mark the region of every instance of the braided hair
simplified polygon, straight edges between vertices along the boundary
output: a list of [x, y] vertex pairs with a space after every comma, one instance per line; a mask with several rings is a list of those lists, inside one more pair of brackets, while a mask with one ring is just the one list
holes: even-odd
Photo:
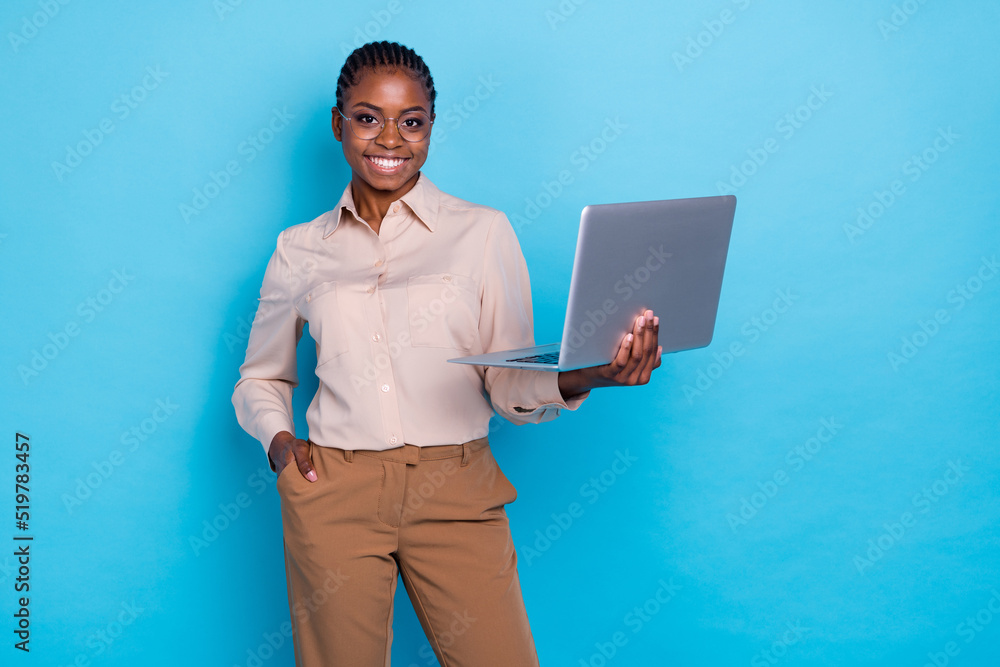
[[380, 41], [368, 43], [356, 49], [348, 56], [337, 81], [336, 100], [338, 108], [343, 109], [345, 94], [358, 83], [364, 71], [382, 68], [392, 71], [401, 69], [406, 70], [409, 75], [423, 84], [431, 105], [431, 115], [433, 116], [436, 93], [430, 71], [423, 59], [412, 50], [395, 42]]

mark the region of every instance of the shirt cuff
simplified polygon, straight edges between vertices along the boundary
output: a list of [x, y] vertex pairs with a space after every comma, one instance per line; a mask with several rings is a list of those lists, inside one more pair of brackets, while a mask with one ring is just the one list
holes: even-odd
[[514, 406], [515, 413], [527, 414], [543, 408], [555, 408], [573, 411], [577, 409], [589, 395], [589, 391], [582, 393], [567, 400], [563, 398], [558, 385], [559, 372], [543, 371], [528, 371], [537, 375], [534, 384], [535, 395], [532, 401], [526, 406]]

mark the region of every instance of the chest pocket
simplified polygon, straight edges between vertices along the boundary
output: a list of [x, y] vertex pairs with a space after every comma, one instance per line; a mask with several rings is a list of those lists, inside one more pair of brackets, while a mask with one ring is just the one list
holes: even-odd
[[477, 287], [471, 278], [453, 273], [442, 273], [410, 277], [406, 283], [409, 328], [412, 347], [428, 347], [453, 349], [467, 351], [472, 349], [478, 339], [478, 326], [480, 306]]
[[295, 302], [295, 307], [301, 317], [309, 323], [310, 334], [317, 343], [317, 367], [347, 352], [349, 348], [337, 295], [337, 283], [332, 281], [319, 284], [313, 287]]

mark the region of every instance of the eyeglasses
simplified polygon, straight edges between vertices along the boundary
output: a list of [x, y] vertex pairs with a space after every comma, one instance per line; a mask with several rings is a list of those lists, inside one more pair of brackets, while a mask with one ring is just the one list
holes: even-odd
[[354, 135], [358, 138], [364, 140], [372, 140], [380, 135], [387, 120], [393, 120], [401, 137], [408, 142], [419, 142], [426, 138], [430, 132], [433, 122], [427, 114], [421, 111], [408, 111], [398, 118], [384, 118], [378, 111], [367, 109], [361, 109], [354, 112], [349, 117], [340, 111], [339, 107], [334, 107], [349, 124]]

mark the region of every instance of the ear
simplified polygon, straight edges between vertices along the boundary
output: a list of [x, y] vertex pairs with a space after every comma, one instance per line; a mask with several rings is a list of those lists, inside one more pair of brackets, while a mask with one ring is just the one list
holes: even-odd
[[338, 142], [342, 142], [343, 124], [343, 118], [335, 105], [332, 109], [332, 128], [335, 138]]
[[436, 119], [436, 114], [432, 113], [430, 116], [431, 122], [432, 123], [430, 129], [428, 133], [428, 135], [423, 141], [429, 141], [433, 133], [433, 129], [434, 125], [433, 124]]

